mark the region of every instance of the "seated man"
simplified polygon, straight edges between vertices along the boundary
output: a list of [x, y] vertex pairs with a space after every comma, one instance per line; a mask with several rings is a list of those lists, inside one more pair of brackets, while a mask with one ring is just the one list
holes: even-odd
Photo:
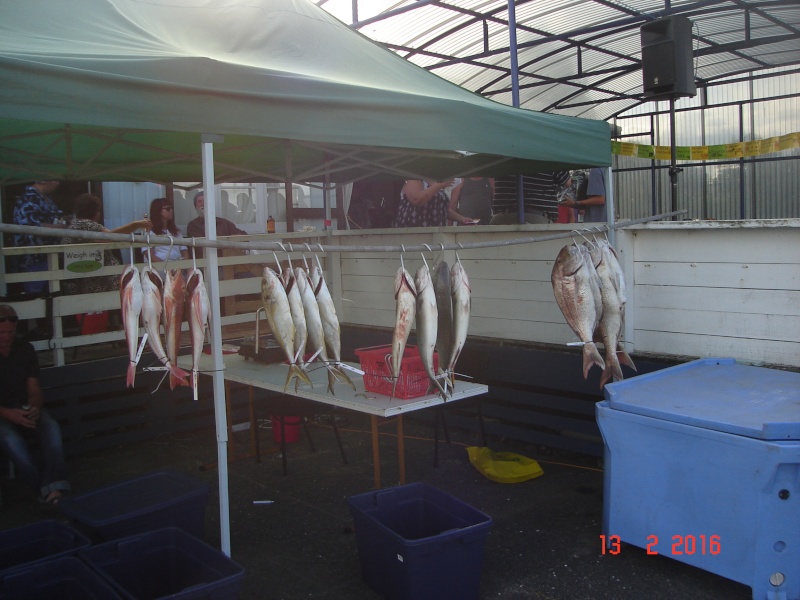
[[[71, 488], [65, 477], [65, 464], [60, 427], [43, 406], [43, 394], [38, 380], [39, 372], [38, 360], [33, 347], [28, 341], [16, 340], [17, 314], [11, 305], [0, 305], [0, 391], [0, 453], [10, 458], [20, 476], [37, 494], [41, 502], [52, 506], [57, 504], [62, 497], [62, 493]], [[29, 444], [33, 440], [37, 440], [41, 451], [41, 462], [35, 459]]]

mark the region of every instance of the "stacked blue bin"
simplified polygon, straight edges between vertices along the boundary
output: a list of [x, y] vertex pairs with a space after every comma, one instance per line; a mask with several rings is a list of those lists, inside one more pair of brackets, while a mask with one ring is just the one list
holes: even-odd
[[203, 537], [205, 522], [205, 511], [210, 488], [204, 481], [177, 471], [159, 470], [142, 476], [78, 495], [66, 498], [59, 503], [61, 511], [88, 532], [90, 536], [101, 541], [111, 540], [163, 527], [179, 527], [199, 538]]
[[121, 598], [100, 577], [74, 556], [81, 550], [89, 547], [91, 542], [84, 534], [67, 525], [54, 520], [47, 520], [0, 532], [0, 600], [64, 600], [78, 598], [93, 598], [97, 600], [117, 600]]
[[479, 598], [480, 577], [485, 544], [492, 521], [489, 516], [453, 497], [424, 483], [413, 483], [392, 488], [365, 493], [347, 498], [348, 507], [354, 520], [357, 544], [363, 579], [385, 598], [396, 600], [469, 600]]
[[740, 365], [732, 359], [702, 359], [605, 386], [606, 401], [597, 404], [597, 419], [605, 444], [603, 533], [611, 550], [619, 551], [620, 542], [626, 542], [750, 586], [756, 599], [800, 600], [800, 373]]
[[[197, 599], [234, 600], [238, 597], [245, 570], [221, 552], [202, 541], [208, 486], [203, 481], [178, 472], [158, 471], [137, 478], [62, 500], [59, 506], [75, 523], [75, 528], [55, 521], [48, 521], [0, 533], [0, 600], [71, 600], [89, 598], [96, 600], [193, 600]], [[100, 542], [93, 547], [91, 537]]]

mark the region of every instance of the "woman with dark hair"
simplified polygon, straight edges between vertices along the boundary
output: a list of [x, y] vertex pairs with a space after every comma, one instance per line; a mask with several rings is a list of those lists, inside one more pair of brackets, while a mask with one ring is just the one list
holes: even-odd
[[[170, 235], [175, 238], [183, 238], [182, 233], [175, 223], [174, 218], [174, 206], [172, 201], [165, 198], [158, 198], [151, 201], [149, 214], [152, 221], [152, 232], [156, 235]], [[186, 259], [190, 258], [188, 247], [181, 245], [152, 246], [151, 261], [158, 262]], [[150, 248], [142, 248], [143, 253], [146, 259]]]
[[[110, 233], [130, 233], [140, 229], [149, 230], [152, 226], [152, 222], [147, 218], [131, 222], [127, 224], [112, 230], [107, 229], [100, 222], [102, 199], [90, 193], [84, 193], [77, 197], [74, 203], [74, 210], [75, 216], [67, 230], [92, 231]], [[119, 286], [118, 275], [91, 277], [65, 281], [63, 285], [64, 291], [69, 294], [91, 293], [117, 290]], [[112, 250], [105, 250], [103, 254], [103, 266], [112, 266], [120, 264]], [[62, 244], [73, 244], [90, 243], [91, 240], [67, 237], [62, 238]]]

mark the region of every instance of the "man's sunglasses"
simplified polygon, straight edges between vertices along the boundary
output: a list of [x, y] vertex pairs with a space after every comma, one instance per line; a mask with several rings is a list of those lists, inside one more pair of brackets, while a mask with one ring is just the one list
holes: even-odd
[[10, 315], [12, 316], [0, 316], [0, 323], [4, 323], [7, 321], [13, 323], [17, 323], [19, 319], [19, 317], [15, 315]]

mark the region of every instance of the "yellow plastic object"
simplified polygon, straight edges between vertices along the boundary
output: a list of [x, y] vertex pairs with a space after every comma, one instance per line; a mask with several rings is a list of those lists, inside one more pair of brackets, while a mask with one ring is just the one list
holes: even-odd
[[536, 460], [511, 452], [493, 452], [490, 448], [472, 446], [466, 448], [471, 464], [480, 472], [489, 479], [501, 483], [514, 483], [523, 482], [537, 477], [543, 474], [543, 470]]

